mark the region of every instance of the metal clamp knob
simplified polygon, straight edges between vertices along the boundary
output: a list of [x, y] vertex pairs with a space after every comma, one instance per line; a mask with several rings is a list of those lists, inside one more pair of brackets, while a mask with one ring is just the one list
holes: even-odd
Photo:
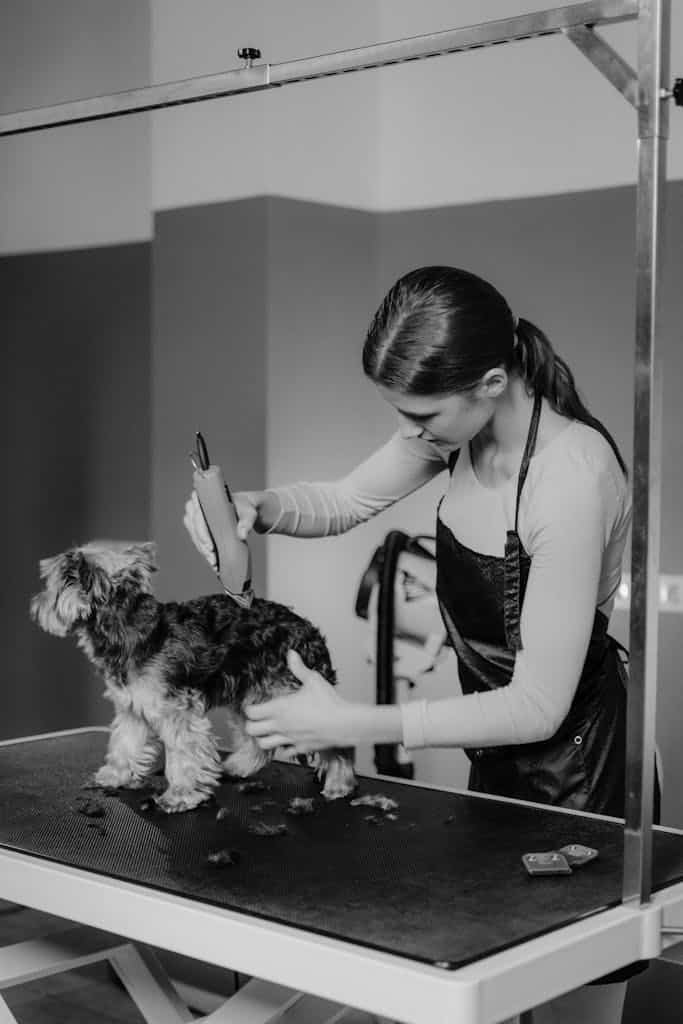
[[237, 54], [240, 59], [245, 61], [246, 68], [252, 67], [254, 60], [260, 59], [262, 55], [260, 49], [253, 47], [243, 47], [237, 50]]
[[673, 99], [676, 106], [683, 106], [683, 78], [676, 78], [672, 90], [663, 89], [659, 92], [662, 99]]

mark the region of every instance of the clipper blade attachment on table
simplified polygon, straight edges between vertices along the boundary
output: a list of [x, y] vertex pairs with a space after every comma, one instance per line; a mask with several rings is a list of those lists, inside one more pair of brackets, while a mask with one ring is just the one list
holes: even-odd
[[549, 851], [547, 852], [527, 853], [522, 856], [522, 860], [527, 872], [531, 875], [565, 875], [572, 874], [572, 870], [565, 856], [557, 851]]
[[522, 856], [522, 861], [529, 875], [563, 875], [572, 874], [573, 869], [581, 867], [598, 857], [598, 850], [581, 844], [571, 843], [558, 849], [543, 852], [527, 853]]

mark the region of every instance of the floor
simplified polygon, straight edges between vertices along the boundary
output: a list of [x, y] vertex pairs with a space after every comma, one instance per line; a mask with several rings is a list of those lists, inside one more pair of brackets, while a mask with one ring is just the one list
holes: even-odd
[[104, 1024], [144, 1024], [144, 1019], [126, 992], [114, 979], [110, 968], [105, 964], [97, 964], [71, 972], [7, 989], [3, 996], [10, 1010], [20, 1024], [83, 1024], [95, 1020]]
[[[90, 1024], [95, 1021], [105, 1024], [144, 1024], [144, 1019], [109, 965], [105, 961], [85, 967], [5, 989], [1, 994], [10, 1010], [20, 1024]], [[23, 941], [42, 935], [62, 931], [69, 925], [61, 919], [0, 901], [0, 946]]]

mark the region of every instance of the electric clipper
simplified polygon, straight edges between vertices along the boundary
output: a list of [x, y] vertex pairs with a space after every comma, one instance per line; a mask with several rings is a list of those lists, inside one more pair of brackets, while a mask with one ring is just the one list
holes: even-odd
[[193, 479], [194, 485], [209, 533], [213, 544], [218, 576], [227, 594], [241, 607], [249, 608], [254, 597], [251, 575], [251, 557], [248, 544], [237, 536], [238, 515], [229, 490], [224, 480], [220, 467], [210, 463], [207, 447], [201, 432], [196, 433], [196, 450], [189, 456], [194, 468]]

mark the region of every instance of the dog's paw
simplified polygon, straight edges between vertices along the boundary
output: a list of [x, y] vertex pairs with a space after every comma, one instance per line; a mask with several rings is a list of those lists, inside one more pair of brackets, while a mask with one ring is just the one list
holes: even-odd
[[318, 769], [320, 776], [324, 778], [324, 784], [321, 795], [329, 801], [343, 798], [352, 794], [357, 785], [352, 763], [344, 757], [337, 755], [328, 756], [324, 751], [320, 756], [320, 761]]
[[269, 759], [267, 754], [255, 743], [248, 742], [226, 757], [222, 764], [224, 771], [231, 776], [245, 779], [263, 768]]
[[353, 783], [346, 782], [342, 782], [338, 780], [326, 780], [325, 784], [321, 792], [321, 794], [325, 800], [330, 801], [340, 799], [351, 795], [355, 791], [356, 785], [354, 778]]
[[115, 788], [130, 787], [133, 783], [132, 773], [128, 770], [118, 769], [109, 764], [105, 764], [94, 774], [94, 782], [96, 786], [107, 788]]
[[182, 790], [169, 788], [164, 792], [153, 799], [158, 808], [166, 813], [177, 813], [191, 810], [210, 799], [206, 794], [198, 791]]

